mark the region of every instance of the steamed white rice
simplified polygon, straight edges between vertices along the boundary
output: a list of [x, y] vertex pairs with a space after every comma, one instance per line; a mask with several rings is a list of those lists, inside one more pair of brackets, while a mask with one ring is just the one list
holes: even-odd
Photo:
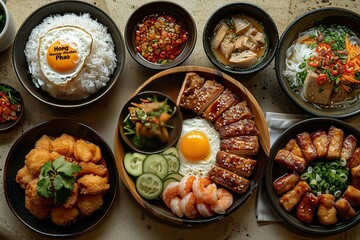
[[[112, 39], [105, 26], [95, 20], [91, 19], [90, 14], [83, 14], [79, 16], [72, 13], [68, 13], [63, 15], [55, 15], [45, 18], [42, 23], [35, 27], [30, 34], [29, 39], [26, 45], [25, 52], [26, 59], [28, 63], [29, 70], [32, 75], [35, 86], [47, 92], [52, 96], [58, 99], [67, 100], [78, 100], [86, 98], [105, 86], [110, 79], [110, 77], [116, 67], [116, 55], [114, 49], [114, 44]], [[60, 86], [53, 83], [45, 77], [40, 69], [38, 54], [39, 39], [50, 29], [60, 26], [76, 26], [82, 28], [92, 35], [93, 40], [91, 52], [86, 61], [84, 67], [80, 72], [75, 79], [71, 81], [64, 86]]]

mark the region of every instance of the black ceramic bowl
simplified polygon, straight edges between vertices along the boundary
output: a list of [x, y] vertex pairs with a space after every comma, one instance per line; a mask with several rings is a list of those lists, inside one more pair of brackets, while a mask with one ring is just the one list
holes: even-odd
[[298, 37], [300, 33], [320, 24], [324, 25], [333, 24], [337, 24], [347, 26], [355, 32], [357, 36], [360, 36], [359, 28], [358, 27], [360, 23], [360, 15], [347, 9], [337, 8], [321, 8], [307, 12], [290, 23], [284, 31], [280, 39], [279, 47], [275, 57], [275, 63], [277, 79], [284, 93], [299, 107], [310, 114], [321, 117], [325, 117], [330, 116], [336, 118], [344, 118], [356, 115], [360, 112], [359, 100], [354, 102], [345, 107], [333, 108], [321, 108], [307, 101], [305, 101], [303, 97], [293, 91], [287, 79], [283, 73], [286, 68], [285, 62], [287, 50]]
[[[33, 96], [42, 102], [52, 106], [64, 108], [71, 108], [84, 106], [92, 103], [96, 101], [106, 94], [111, 88], [119, 77], [123, 68], [125, 60], [125, 48], [123, 39], [120, 31], [115, 23], [104, 11], [93, 5], [79, 1], [58, 1], [43, 6], [34, 11], [23, 23], [20, 27], [14, 40], [12, 52], [12, 60], [15, 71], [18, 78], [27, 91]], [[57, 14], [62, 15], [66, 13], [73, 13], [78, 14], [89, 13], [92, 19], [96, 20], [103, 25], [106, 26], [113, 40], [115, 47], [115, 52], [117, 61], [117, 65], [112, 75], [106, 85], [95, 93], [84, 99], [73, 101], [58, 100], [33, 84], [32, 77], [28, 70], [28, 66], [24, 51], [25, 47], [32, 30], [43, 21], [43, 19], [49, 16]]]
[[[12, 128], [19, 122], [23, 115], [24, 111], [24, 103], [21, 95], [20, 92], [19, 92], [11, 86], [3, 83], [0, 83], [0, 92], [4, 94], [8, 99], [8, 95], [7, 91], [10, 91], [11, 96], [16, 100], [19, 105], [20, 103], [20, 111], [16, 112], [16, 119], [8, 121], [7, 121], [3, 123], [0, 122], [0, 132], [6, 131]], [[4, 90], [5, 90], [5, 92], [1, 91]], [[0, 99], [2, 98], [0, 95]]]
[[[253, 74], [260, 71], [269, 65], [275, 56], [275, 52], [277, 48], [279, 39], [277, 27], [272, 18], [266, 11], [255, 5], [248, 3], [236, 2], [238, 3], [231, 3], [223, 6], [219, 8], [210, 16], [205, 25], [203, 32], [203, 38], [202, 38], [204, 50], [209, 60], [218, 68], [222, 71], [229, 74], [240, 75], [246, 75]], [[236, 15], [241, 15], [249, 17], [253, 19], [257, 22], [264, 27], [264, 30], [267, 37], [267, 43], [268, 47], [264, 55], [254, 66], [247, 68], [232, 68], [221, 63], [214, 54], [214, 51], [212, 47], [211, 40], [214, 34], [214, 31], [221, 21], [229, 17]]]
[[[28, 130], [18, 138], [10, 150], [7, 157], [3, 171], [3, 182], [5, 198], [10, 208], [19, 220], [30, 229], [42, 235], [49, 237], [74, 237], [82, 234], [92, 229], [102, 221], [110, 210], [115, 200], [117, 193], [119, 181], [117, 169], [114, 157], [110, 148], [102, 138], [90, 127], [82, 123], [70, 120], [57, 119], [41, 123]], [[16, 175], [18, 170], [24, 166], [25, 155], [33, 148], [35, 143], [42, 135], [57, 136], [61, 135], [62, 133], [66, 133], [75, 137], [83, 139], [93, 143], [99, 146], [103, 157], [107, 166], [110, 187], [103, 197], [103, 206], [98, 210], [94, 212], [91, 216], [79, 219], [73, 224], [69, 226], [57, 226], [48, 219], [40, 220], [34, 217], [25, 207], [25, 192], [15, 180]]]
[[332, 126], [342, 129], [344, 133], [344, 137], [350, 134], [354, 135], [357, 139], [360, 139], [360, 131], [348, 123], [336, 119], [320, 117], [318, 118], [313, 118], [301, 121], [288, 129], [276, 140], [271, 148], [270, 156], [264, 177], [266, 191], [269, 198], [270, 202], [280, 217], [284, 220], [285, 224], [301, 234], [312, 236], [317, 235], [327, 235], [339, 233], [347, 230], [358, 224], [360, 220], [360, 208], [354, 208], [356, 212], [356, 216], [350, 220], [344, 221], [338, 217], [338, 223], [330, 226], [322, 226], [314, 220], [312, 224], [305, 224], [299, 221], [294, 212], [288, 213], [279, 203], [279, 198], [274, 191], [273, 182], [288, 171], [279, 167], [274, 163], [274, 159], [278, 151], [284, 147], [290, 139], [294, 139], [297, 134], [302, 133], [306, 131], [310, 133], [320, 129], [327, 131]]
[[[119, 130], [123, 140], [130, 148], [137, 152], [148, 154], [158, 153], [171, 146], [175, 144], [180, 136], [182, 129], [182, 115], [180, 110], [172, 99], [166, 95], [162, 93], [155, 91], [144, 91], [146, 92], [141, 92], [134, 96], [129, 99], [125, 104], [120, 114], [119, 123]], [[132, 103], [140, 103], [142, 99], [154, 99], [154, 97], [160, 102], [167, 100], [167, 104], [173, 109], [176, 109], [173, 115], [166, 124], [172, 126], [172, 128], [167, 128], [169, 135], [169, 141], [165, 144], [159, 142], [153, 146], [139, 146], [134, 143], [131, 139], [134, 135], [125, 135], [126, 131], [124, 129], [124, 121], [128, 118], [129, 112], [129, 107], [132, 106]], [[148, 142], [154, 143], [155, 141], [153, 140]]]
[[[126, 44], [127, 49], [130, 55], [136, 62], [145, 67], [149, 69], [158, 70], [162, 70], [171, 68], [177, 66], [181, 64], [189, 57], [193, 50], [195, 46], [197, 37], [197, 30], [195, 22], [193, 18], [189, 12], [181, 6], [176, 3], [168, 1], [155, 1], [153, 2], [147, 3], [141, 6], [132, 13], [127, 22], [125, 27], [124, 36]], [[135, 42], [137, 25], [141, 23], [144, 19], [150, 15], [154, 15], [155, 14], [164, 14], [173, 16], [177, 21], [181, 21], [185, 30], [188, 34], [188, 37], [185, 43], [182, 43], [178, 49], [182, 49], [181, 53], [173, 60], [169, 62], [165, 63], [154, 63], [147, 60], [143, 57], [137, 51]]]

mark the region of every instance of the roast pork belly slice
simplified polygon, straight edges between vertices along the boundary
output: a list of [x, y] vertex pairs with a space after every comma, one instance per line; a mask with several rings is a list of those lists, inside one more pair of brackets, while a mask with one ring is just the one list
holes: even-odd
[[347, 167], [349, 167], [351, 169], [360, 165], [360, 147], [357, 147], [353, 153], [352, 157], [347, 161]]
[[231, 171], [239, 175], [242, 175], [246, 177], [250, 177], [252, 173], [255, 168], [257, 161], [249, 158], [246, 158], [222, 151], [218, 151], [217, 155], [216, 156], [216, 165]]
[[341, 154], [342, 145], [343, 145], [344, 132], [340, 129], [333, 126], [331, 126], [328, 131], [328, 134], [330, 141], [328, 152], [326, 158], [327, 160], [331, 160], [340, 158]]
[[220, 128], [219, 131], [220, 138], [226, 138], [238, 136], [245, 136], [249, 135], [250, 136], [254, 136], [259, 134], [259, 131], [254, 121], [250, 119], [243, 119]]
[[346, 136], [343, 141], [343, 144], [340, 157], [341, 158], [347, 161], [351, 158], [356, 148], [357, 144], [357, 138], [353, 135], [350, 134]]
[[330, 140], [327, 135], [325, 131], [321, 130], [317, 130], [317, 131], [311, 134], [311, 138], [314, 146], [316, 150], [317, 154], [319, 158], [323, 158], [327, 156], [328, 149], [330, 142]]
[[238, 101], [238, 97], [230, 91], [231, 90], [225, 89], [216, 100], [212, 102], [208, 108], [203, 112], [203, 117], [207, 120], [211, 122], [212, 122], [223, 112]]
[[299, 181], [300, 180], [300, 176], [299, 174], [295, 172], [290, 172], [292, 173], [287, 173], [274, 181], [273, 185], [274, 187], [274, 189], [277, 195], [280, 196], [284, 194], [294, 188]]
[[301, 150], [305, 159], [309, 163], [313, 161], [318, 158], [317, 152], [315, 146], [313, 145], [310, 133], [306, 132], [304, 132], [296, 135], [296, 139], [297, 143]]
[[299, 181], [294, 188], [283, 195], [280, 199], [279, 204], [288, 212], [289, 212], [301, 201], [303, 197], [306, 193], [311, 191], [311, 189], [309, 185], [308, 185], [306, 181]]
[[177, 101], [177, 105], [185, 109], [193, 110], [192, 109], [192, 105], [194, 94], [194, 92], [202, 87], [205, 81], [206, 80], [194, 72], [190, 72], [186, 74], [185, 78], [179, 93]]
[[310, 102], [311, 102], [325, 105], [329, 103], [330, 99], [333, 89], [333, 82], [328, 82], [320, 86], [317, 84], [317, 80], [318, 76], [315, 72], [311, 71], [308, 71], [307, 75], [304, 82], [303, 92], [304, 98]]
[[229, 66], [235, 68], [247, 68], [252, 66], [256, 63], [258, 59], [257, 54], [249, 50], [244, 50], [244, 51], [237, 53], [233, 53], [230, 58], [229, 61]]
[[233, 18], [233, 20], [232, 20], [235, 27], [235, 33], [238, 35], [245, 33], [250, 27], [251, 26], [250, 22], [245, 19], [239, 18]]
[[300, 148], [296, 142], [296, 140], [295, 139], [291, 139], [285, 146], [284, 149], [289, 151], [290, 152], [291, 152], [297, 156], [303, 158], [304, 158], [304, 157]]
[[250, 185], [250, 181], [228, 170], [215, 166], [209, 171], [208, 175], [211, 180], [217, 184], [221, 185], [226, 188], [233, 191], [238, 194], [242, 194], [246, 192], [249, 189]]
[[301, 173], [305, 170], [306, 165], [306, 161], [305, 159], [298, 156], [289, 151], [284, 149], [280, 149], [277, 153], [275, 157], [275, 163], [279, 166], [285, 169], [298, 172]]
[[258, 136], [236, 136], [238, 137], [233, 137], [220, 140], [220, 150], [241, 156], [251, 155], [255, 155], [258, 153], [259, 149], [259, 141]]
[[248, 106], [246, 101], [241, 101], [243, 102], [238, 103], [235, 105], [231, 106], [226, 110], [222, 113], [220, 115], [213, 123], [216, 130], [218, 130], [222, 127], [224, 126], [240, 120], [243, 119], [252, 119], [253, 117], [253, 113], [252, 115], [251, 111]]

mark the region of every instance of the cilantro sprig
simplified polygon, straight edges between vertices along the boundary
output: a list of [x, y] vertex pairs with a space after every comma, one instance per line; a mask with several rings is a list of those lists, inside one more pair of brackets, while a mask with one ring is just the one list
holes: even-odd
[[16, 95], [18, 95], [16, 91], [11, 88], [4, 85], [0, 85], [0, 92], [4, 93], [5, 95], [9, 100], [11, 104], [16, 104], [22, 100]]
[[37, 192], [39, 196], [49, 199], [54, 199], [54, 203], [59, 204], [64, 204], [71, 195], [77, 178], [73, 175], [81, 171], [82, 167], [77, 164], [72, 163], [65, 161], [64, 157], [62, 156], [52, 161], [54, 162], [48, 161], [42, 166], [40, 170], [39, 181], [37, 185]]

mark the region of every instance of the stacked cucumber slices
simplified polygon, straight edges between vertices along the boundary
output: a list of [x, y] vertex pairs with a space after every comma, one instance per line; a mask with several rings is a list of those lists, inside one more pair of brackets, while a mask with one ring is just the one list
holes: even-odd
[[160, 196], [164, 188], [171, 182], [176, 181], [180, 181], [183, 176], [179, 172], [180, 164], [176, 147], [171, 147], [158, 154], [145, 155], [140, 153], [134, 152], [135, 153], [130, 152], [125, 154], [124, 159], [124, 166], [127, 172], [132, 176], [136, 178], [136, 189], [140, 196], [148, 200], [159, 199]]

